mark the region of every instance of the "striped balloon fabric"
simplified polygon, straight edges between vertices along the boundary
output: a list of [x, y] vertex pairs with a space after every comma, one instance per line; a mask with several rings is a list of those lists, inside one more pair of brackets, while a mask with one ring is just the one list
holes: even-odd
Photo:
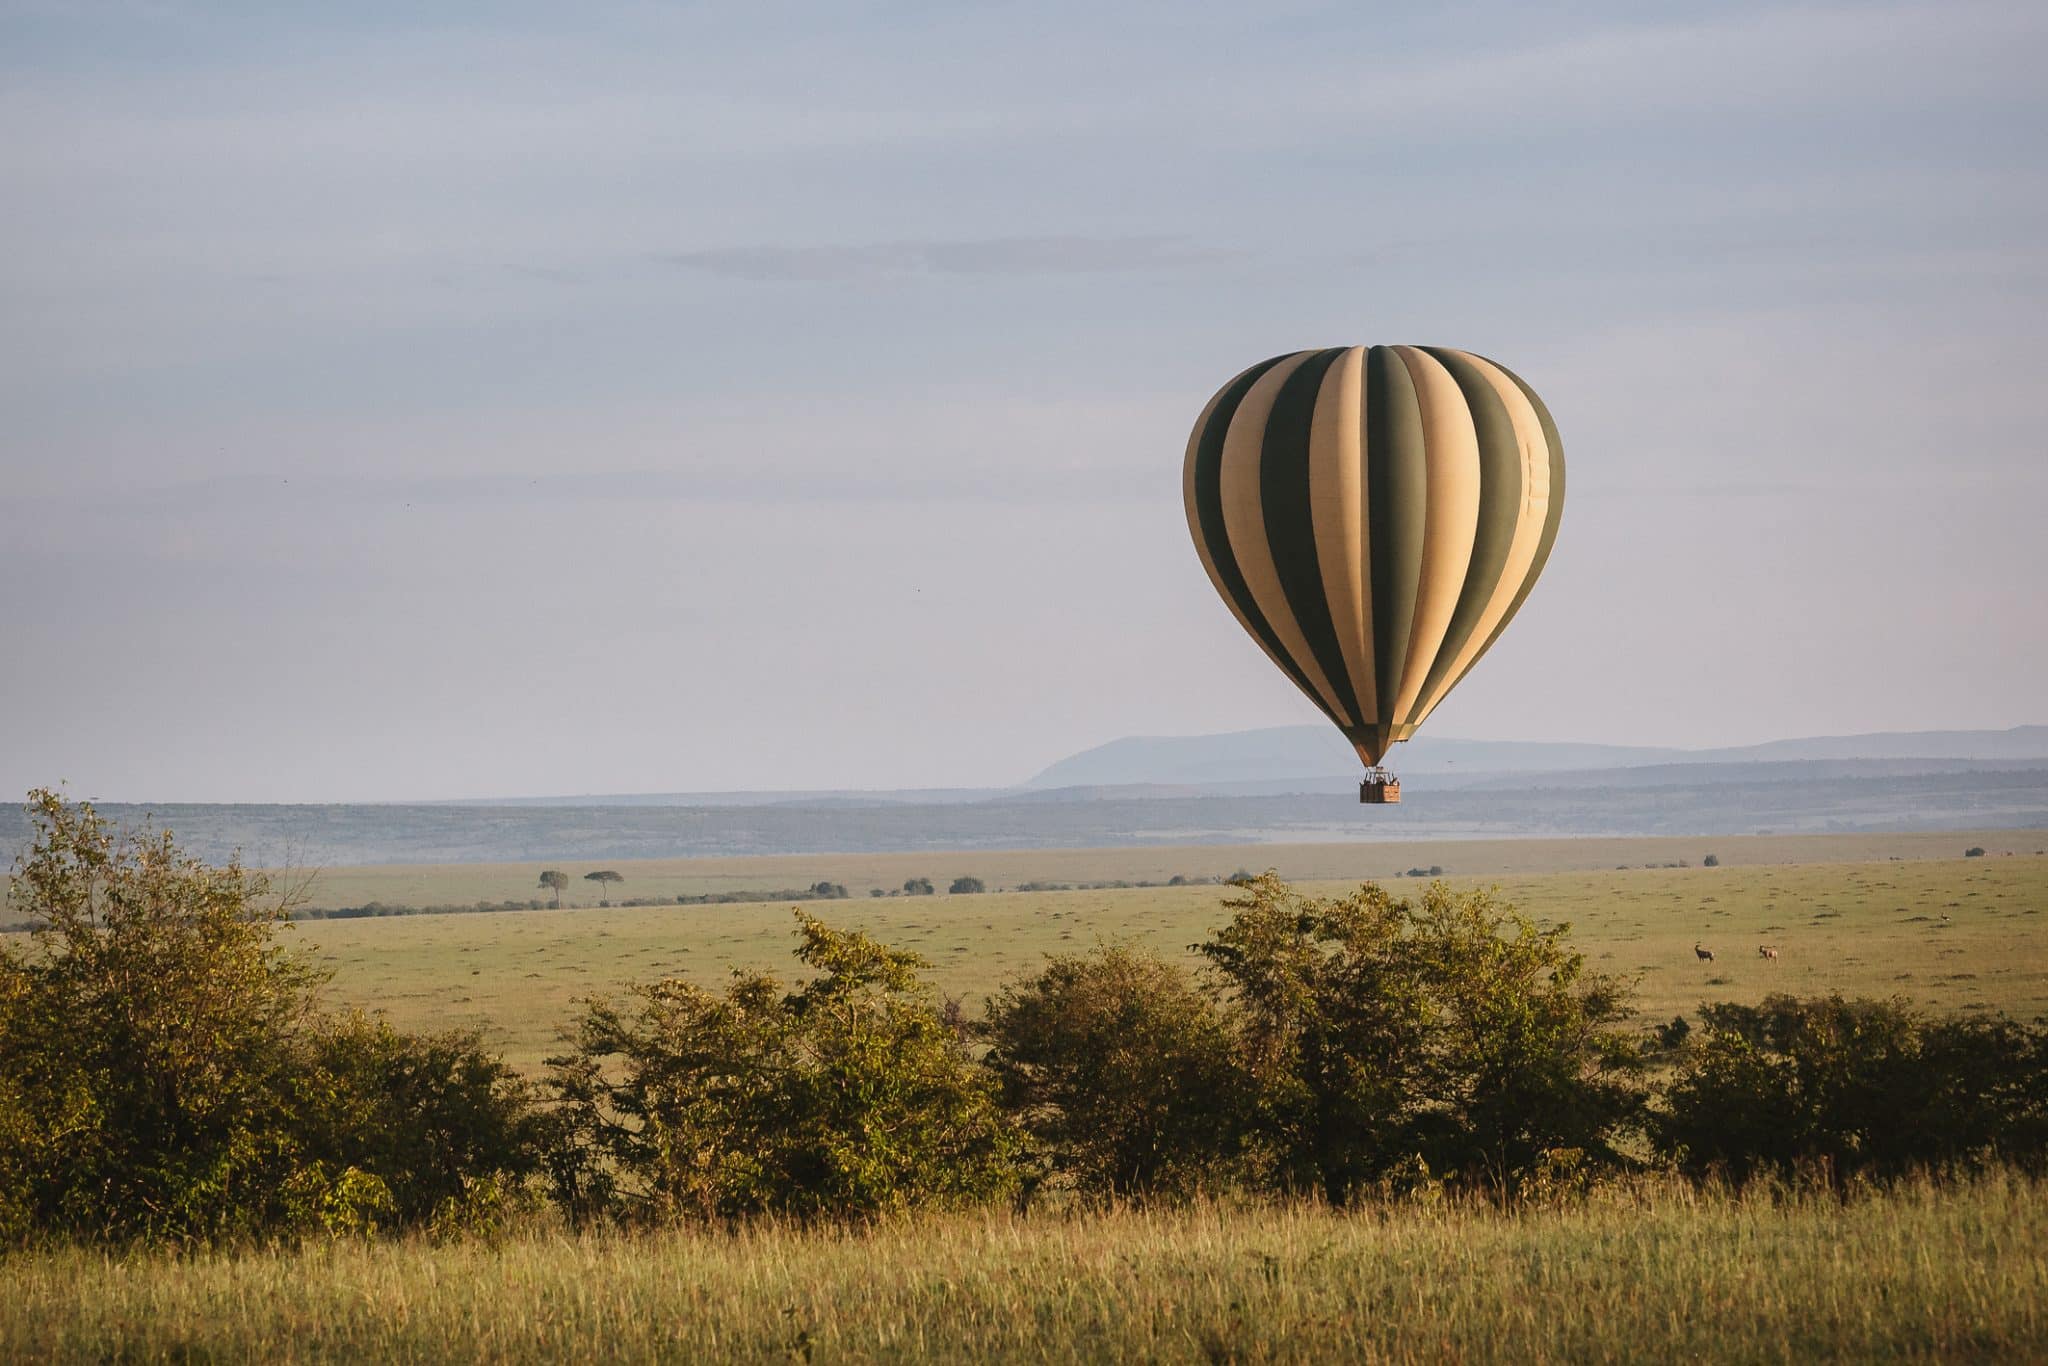
[[1470, 353], [1439, 347], [1373, 346], [1299, 352], [1268, 360], [1243, 372], [1213, 397], [1195, 425], [1185, 458], [1184, 497], [1193, 541], [1211, 580], [1245, 629], [1350, 740], [1367, 766], [1377, 765], [1392, 743], [1407, 739], [1496, 639], [1527, 597], [1553, 546], [1562, 512], [1565, 467], [1556, 426], [1537, 394], [1507, 369]]

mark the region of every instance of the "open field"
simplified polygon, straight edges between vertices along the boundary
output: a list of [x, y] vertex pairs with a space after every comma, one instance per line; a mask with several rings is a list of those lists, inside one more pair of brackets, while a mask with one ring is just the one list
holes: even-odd
[[1997, 1174], [1947, 1190], [1915, 1185], [1855, 1199], [1704, 1196], [1666, 1180], [1599, 1191], [1584, 1205], [1511, 1214], [1454, 1206], [1355, 1211], [1263, 1206], [1020, 1218], [996, 1213], [927, 1218], [858, 1231], [667, 1232], [637, 1236], [528, 1233], [503, 1244], [343, 1243], [304, 1250], [125, 1256], [76, 1251], [10, 1259], [0, 1309], [0, 1359], [129, 1361], [620, 1360], [1715, 1361], [2039, 1360], [2048, 1353], [2048, 1188]]
[[626, 878], [611, 897], [671, 900], [678, 895], [786, 889], [827, 881], [843, 884], [858, 898], [871, 888], [896, 889], [912, 876], [930, 876], [943, 888], [956, 875], [978, 875], [992, 890], [1028, 882], [1165, 881], [1173, 876], [1224, 877], [1240, 869], [1276, 868], [1290, 880], [1359, 880], [1388, 878], [1410, 867], [1437, 865], [1463, 876], [1606, 870], [1700, 860], [1711, 852], [1727, 867], [1953, 858], [1975, 845], [1992, 857], [2048, 851], [2048, 831], [2023, 829], [1924, 833], [1723, 836], [1670, 838], [1551, 838], [1282, 843], [797, 855], [626, 860], [576, 859], [507, 863], [392, 864], [288, 870], [285, 877], [307, 881], [307, 906], [327, 908], [381, 904], [421, 906], [545, 898], [537, 883], [543, 868], [559, 868], [572, 878], [565, 905], [596, 905], [600, 898], [582, 875], [601, 868], [617, 869]]
[[[2048, 856], [2004, 856], [1995, 835], [1970, 837], [1995, 852], [1980, 859], [1912, 857], [1931, 838], [1959, 854], [1957, 837], [1866, 837], [1907, 851], [1897, 862], [1795, 863], [1794, 848], [1835, 853], [1825, 840], [1713, 843], [1725, 866], [1691, 867], [1478, 873], [1483, 851], [1474, 845], [1453, 865], [1443, 846], [1430, 846], [1457, 885], [1493, 884], [1535, 918], [1568, 922], [1596, 966], [1634, 980], [1646, 1019], [1690, 1012], [1704, 999], [1755, 1000], [1771, 990], [1905, 996], [1938, 1010], [1996, 1010], [2029, 1019], [2048, 1012]], [[519, 1067], [536, 1068], [581, 998], [674, 973], [715, 982], [733, 965], [789, 971], [790, 906], [775, 903], [621, 908], [302, 922], [293, 933], [334, 977], [336, 999], [383, 1011], [403, 1027], [480, 1026]], [[846, 900], [811, 904], [812, 911], [926, 955], [939, 987], [974, 1004], [1006, 977], [1033, 969], [1047, 955], [1125, 939], [1177, 954], [1222, 921], [1224, 887], [1196, 886]], [[1229, 871], [1258, 851], [1306, 885], [1336, 891], [1344, 850], [1258, 846], [1253, 850], [1107, 851], [952, 862], [896, 855], [873, 874], [973, 872], [988, 879], [1083, 879]], [[1520, 841], [1490, 853], [1497, 862], [1578, 856], [1641, 864], [1672, 853], [1660, 841]], [[786, 887], [803, 875], [793, 868], [750, 869], [736, 861], [726, 868], [673, 873], [702, 879], [754, 877]], [[805, 864], [811, 879], [835, 875], [856, 886], [846, 865]], [[1369, 872], [1387, 875], [1383, 850], [1371, 850]], [[431, 888], [453, 873], [413, 870]], [[1717, 953], [1712, 964], [1695, 959], [1696, 939]], [[1759, 959], [1759, 943], [1780, 947], [1778, 961]], [[1419, 893], [1422, 883], [1402, 878], [1395, 887]]]

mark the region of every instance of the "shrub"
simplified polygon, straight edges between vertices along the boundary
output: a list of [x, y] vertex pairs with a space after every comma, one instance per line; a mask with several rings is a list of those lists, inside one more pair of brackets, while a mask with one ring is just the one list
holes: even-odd
[[1987, 854], [1985, 848], [1980, 846], [1973, 846], [1965, 851], [1965, 857], [1972, 858], [1978, 858], [1983, 857]]
[[1802, 1000], [1775, 994], [1756, 1007], [1726, 1003], [1702, 1007], [1702, 1030], [1669, 1090], [1668, 1111], [1655, 1128], [1658, 1147], [1695, 1175], [1718, 1170], [1740, 1182], [1760, 1173], [1819, 1172], [1836, 1183], [1860, 1176], [1891, 1178], [1922, 1167], [1967, 1164], [1992, 1156], [2035, 1165], [2048, 1153], [2048, 1033], [2008, 1021], [1928, 1020], [1903, 1002], [1829, 997]]
[[1052, 960], [1036, 976], [1010, 983], [991, 1001], [979, 1033], [991, 1045], [986, 1061], [1001, 1084], [1004, 1101], [1038, 1143], [1039, 1175], [1055, 1175], [1090, 1195], [1186, 1195], [1216, 1175], [1234, 1127], [1232, 1039], [1219, 1012], [1183, 968], [1129, 948], [1114, 947]]
[[1269, 871], [1224, 901], [1233, 919], [1200, 947], [1231, 997], [1252, 1110], [1247, 1123], [1262, 1152], [1268, 1181], [1288, 1191], [1318, 1191], [1333, 1204], [1343, 1204], [1360, 1185], [1381, 1175], [1408, 1150], [1428, 1010], [1417, 982], [1398, 960], [1396, 943], [1404, 927], [1403, 908], [1370, 884], [1348, 898], [1306, 899]]
[[438, 1217], [449, 1202], [475, 1202], [479, 1188], [514, 1189], [539, 1168], [541, 1136], [529, 1085], [483, 1047], [480, 1035], [462, 1030], [430, 1035], [405, 1033], [356, 1013], [321, 1021], [304, 1041], [304, 1065], [293, 1074], [292, 1090], [307, 1155], [335, 1170], [358, 1170], [380, 1180], [389, 1194], [391, 1216], [401, 1223], [423, 1222]]
[[1625, 986], [1616, 978], [1588, 972], [1584, 955], [1568, 947], [1569, 924], [1538, 927], [1487, 890], [1457, 893], [1438, 883], [1429, 888], [1414, 914], [1413, 945], [1433, 1008], [1425, 1083], [1429, 1097], [1419, 1128], [1432, 1169], [1513, 1192], [1525, 1174], [1544, 1170], [1558, 1152], [1573, 1151], [1582, 1165], [1613, 1166], [1622, 1160], [1614, 1138], [1640, 1124], [1644, 1105], [1634, 1077], [1641, 1060], [1636, 1040], [1619, 1026], [1632, 1015]]
[[606, 1210], [658, 1218], [735, 1216], [758, 1212], [840, 1217], [976, 1201], [1005, 1194], [1016, 1185], [1018, 1137], [997, 1104], [993, 1079], [974, 1063], [957, 1031], [931, 1003], [917, 955], [886, 948], [861, 934], [834, 930], [799, 911], [797, 958], [818, 975], [790, 990], [770, 976], [737, 972], [722, 995], [673, 979], [637, 988], [638, 1006], [622, 1009], [600, 1000], [587, 1007], [567, 1054], [550, 1060], [550, 1086], [560, 1103], [552, 1174], [563, 1201], [578, 1214]]
[[1709, 853], [1702, 859], [1702, 867], [1713, 868], [1720, 866], [1720, 860], [1716, 854]]
[[964, 876], [954, 879], [949, 888], [949, 894], [980, 894], [986, 891], [985, 885], [981, 879], [970, 876]]
[[20, 860], [10, 899], [45, 923], [26, 954], [0, 950], [0, 1238], [202, 1239], [297, 1230], [360, 1233], [390, 1222], [427, 1217], [440, 1194], [475, 1177], [530, 1168], [523, 1090], [466, 1035], [424, 1040], [356, 1019], [326, 1021], [315, 1008], [319, 976], [276, 942], [285, 907], [236, 863], [211, 868], [180, 854], [167, 833], [115, 838], [91, 806], [32, 793], [33, 848]]
[[1565, 927], [1541, 930], [1483, 892], [1459, 894], [1440, 884], [1430, 887], [1419, 909], [1370, 884], [1343, 898], [1308, 899], [1268, 873], [1225, 903], [1234, 919], [1199, 948], [1230, 994], [1251, 1103], [1247, 1139], [1265, 1161], [1268, 1181], [1285, 1190], [1314, 1190], [1335, 1205], [1419, 1158], [1431, 1169], [1510, 1192], [1547, 1149], [1578, 1148], [1597, 1162], [1618, 1160], [1612, 1140], [1635, 1116], [1640, 1105], [1624, 1078], [1635, 1062], [1632, 1042], [1614, 1026], [1628, 1009], [1620, 987], [1585, 971], [1583, 958], [1564, 946]]
[[292, 1039], [311, 1014], [315, 974], [273, 942], [281, 907], [265, 901], [267, 886], [235, 864], [215, 869], [181, 857], [167, 834], [116, 839], [89, 804], [72, 805], [40, 790], [29, 799], [35, 841], [18, 865], [10, 899], [43, 923], [28, 954], [0, 954], [0, 1159], [14, 1229], [96, 1236], [202, 1237], [261, 1228], [281, 1215], [284, 1189], [299, 1167], [298, 1155], [278, 1135], [291, 1121], [285, 1098], [294, 1064]]
[[935, 895], [935, 886], [931, 879], [926, 877], [914, 877], [905, 881], [902, 890], [905, 895]]

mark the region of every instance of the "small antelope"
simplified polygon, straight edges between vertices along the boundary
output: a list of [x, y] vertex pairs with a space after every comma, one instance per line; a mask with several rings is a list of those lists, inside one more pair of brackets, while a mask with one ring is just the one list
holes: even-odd
[[1714, 955], [1712, 951], [1705, 948], [1696, 942], [1693, 949], [1698, 960], [1709, 962], [1714, 961]]
[[1759, 947], [1758, 951], [1761, 958], [1769, 960], [1776, 960], [1779, 956], [1779, 950], [1773, 946], [1764, 945]]

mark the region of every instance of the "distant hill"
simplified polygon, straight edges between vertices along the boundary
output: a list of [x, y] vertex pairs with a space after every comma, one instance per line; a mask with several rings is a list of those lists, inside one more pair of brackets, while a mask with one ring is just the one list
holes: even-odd
[[[1430, 778], [1411, 783], [1400, 806], [1360, 806], [1349, 777], [1295, 783], [1293, 792], [1235, 793], [1164, 786], [1068, 788], [938, 804], [827, 801], [819, 804], [568, 806], [347, 805], [313, 806], [102, 805], [101, 812], [124, 829], [150, 820], [195, 854], [217, 860], [239, 849], [253, 865], [307, 868], [373, 863], [421, 863], [1228, 843], [1255, 841], [1440, 839], [1502, 837], [2048, 829], [2048, 761], [1922, 760], [1796, 760], [1733, 764], [1676, 764], [1539, 774]], [[0, 806], [0, 852], [18, 853], [30, 835], [20, 809]]]
[[[1424, 738], [1402, 748], [1395, 762], [1409, 784], [1399, 807], [1361, 807], [1355, 800], [1356, 759], [1332, 730], [1296, 727], [1205, 737], [1137, 737], [1114, 742], [1052, 764], [1023, 788], [910, 792], [702, 793], [558, 798], [492, 803], [281, 805], [100, 804], [117, 826], [170, 828], [194, 854], [217, 860], [239, 849], [253, 864], [311, 867], [368, 863], [502, 861], [1320, 840], [2000, 829], [2048, 829], [2048, 725], [2002, 731], [1960, 731], [1808, 738], [1710, 750]], [[31, 833], [20, 808], [0, 805], [0, 854], [11, 860]]]
[[[1423, 737], [1398, 747], [1390, 762], [1404, 777], [1522, 775], [1642, 768], [1670, 764], [1703, 765], [1820, 760], [1914, 760], [2048, 761], [2048, 726], [2034, 725], [1999, 731], [1935, 731], [1789, 739], [1747, 746], [1697, 750], [1576, 743], [1485, 741]], [[1062, 759], [1031, 778], [1025, 787], [1036, 790], [1154, 786], [1236, 789], [1300, 780], [1321, 787], [1327, 780], [1352, 778], [1359, 767], [1355, 755], [1331, 727], [1310, 724], [1207, 736], [1123, 738]]]

